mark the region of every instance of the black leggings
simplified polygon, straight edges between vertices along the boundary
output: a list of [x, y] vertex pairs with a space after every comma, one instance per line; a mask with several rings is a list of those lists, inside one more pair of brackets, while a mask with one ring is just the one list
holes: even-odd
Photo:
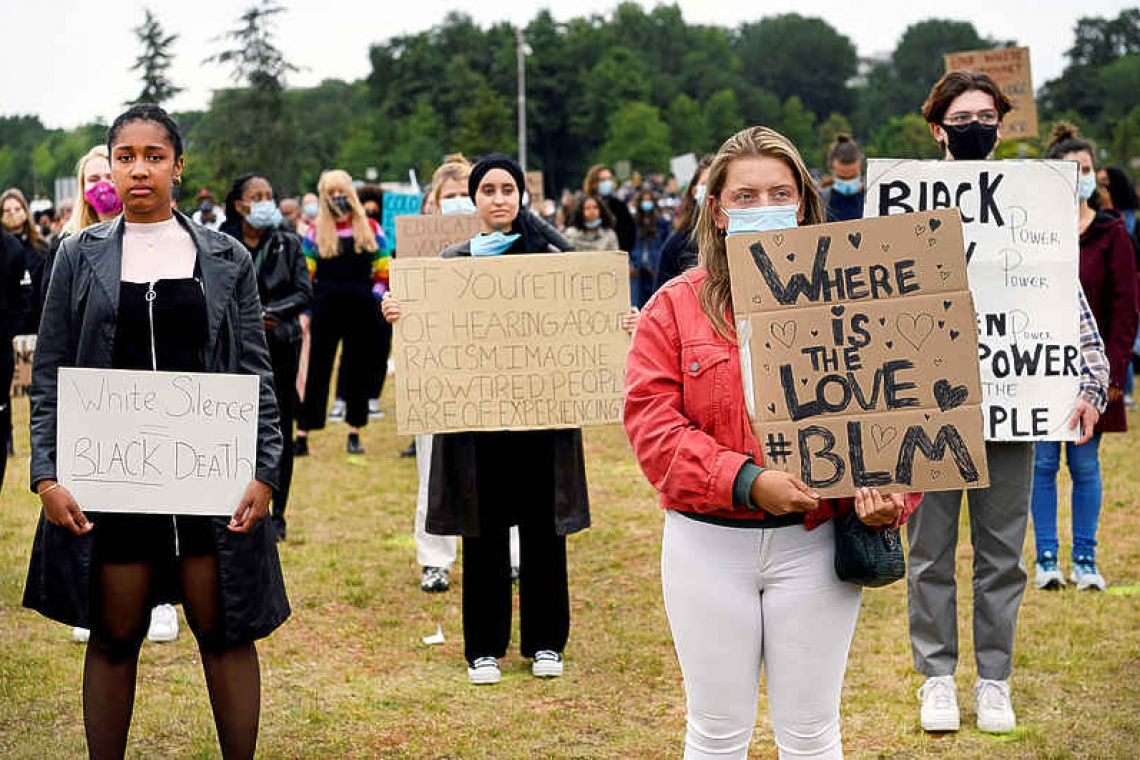
[[367, 425], [369, 394], [373, 389], [369, 380], [369, 370], [376, 347], [378, 326], [376, 312], [379, 307], [370, 293], [321, 295], [317, 300], [312, 314], [310, 358], [304, 400], [298, 420], [298, 428], [303, 431], [319, 430], [325, 426], [330, 382], [338, 343], [342, 343], [341, 372], [345, 379], [346, 423], [354, 428]]
[[291, 485], [294, 461], [293, 448], [293, 429], [296, 404], [296, 380], [298, 369], [300, 344], [282, 341], [267, 336], [273, 372], [283, 438], [283, 447], [278, 478], [279, 484], [273, 496], [273, 514], [277, 517], [283, 517], [286, 508]]
[[[92, 629], [85, 660], [83, 686], [84, 718], [89, 754], [93, 758], [122, 758], [125, 753], [134, 701], [138, 655], [147, 630], [160, 566], [150, 562], [95, 564], [92, 569]], [[256, 747], [260, 702], [260, 673], [254, 643], [226, 644], [217, 561], [213, 555], [180, 558], [176, 566], [186, 616], [201, 653], [207, 686], [223, 756], [227, 758], [252, 758]]]
[[7, 465], [9, 439], [12, 435], [12, 422], [10, 390], [14, 372], [14, 354], [10, 346], [7, 351], [2, 350], [4, 346], [0, 346], [0, 489], [2, 489]]
[[[368, 369], [369, 399], [379, 399], [382, 394], [383, 388], [386, 378], [388, 361], [391, 351], [393, 328], [377, 310], [378, 326], [377, 345]], [[348, 391], [348, 380], [342, 364], [337, 378], [336, 399], [344, 400]]]

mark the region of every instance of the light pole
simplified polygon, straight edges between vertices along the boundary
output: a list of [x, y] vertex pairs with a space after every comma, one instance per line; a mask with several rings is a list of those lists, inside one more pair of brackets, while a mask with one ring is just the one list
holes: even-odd
[[527, 164], [526, 125], [526, 100], [525, 77], [525, 58], [533, 52], [531, 48], [525, 41], [521, 27], [516, 30], [517, 49], [518, 85], [518, 152], [520, 166], [525, 174]]

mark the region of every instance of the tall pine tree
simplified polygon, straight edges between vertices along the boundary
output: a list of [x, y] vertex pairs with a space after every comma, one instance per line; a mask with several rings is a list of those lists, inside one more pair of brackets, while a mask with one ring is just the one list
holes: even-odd
[[172, 58], [170, 51], [173, 44], [178, 38], [177, 34], [165, 35], [159, 22], [149, 8], [145, 10], [144, 23], [133, 30], [144, 50], [130, 70], [142, 72], [143, 90], [131, 103], [153, 103], [160, 104], [180, 93], [184, 89], [173, 85], [167, 74]]

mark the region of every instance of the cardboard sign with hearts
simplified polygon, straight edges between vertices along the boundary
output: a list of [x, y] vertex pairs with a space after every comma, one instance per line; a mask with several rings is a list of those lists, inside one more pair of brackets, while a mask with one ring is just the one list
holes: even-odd
[[726, 240], [746, 399], [764, 466], [790, 471], [825, 497], [849, 496], [865, 485], [887, 492], [932, 491], [984, 487], [989, 484], [982, 421], [977, 326], [968, 282], [961, 221], [956, 208], [733, 237]]

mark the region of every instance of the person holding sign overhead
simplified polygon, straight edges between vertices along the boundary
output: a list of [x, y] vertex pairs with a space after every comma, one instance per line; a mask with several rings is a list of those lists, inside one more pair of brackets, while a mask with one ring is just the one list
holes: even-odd
[[[518, 524], [520, 536], [520, 603], [521, 653], [532, 660], [532, 674], [537, 677], [557, 677], [563, 674], [562, 654], [568, 639], [570, 618], [565, 537], [589, 527], [590, 520], [581, 431], [577, 429], [547, 429], [525, 431], [463, 432], [433, 436], [427, 530], [436, 535], [463, 535], [463, 629], [469, 681], [474, 684], [497, 684], [501, 677], [499, 662], [509, 646], [512, 611], [508, 527]], [[446, 248], [443, 258], [513, 255], [557, 252], [520, 201], [525, 177], [517, 162], [502, 154], [490, 154], [473, 166], [467, 181], [468, 197], [474, 200], [482, 231], [471, 240]], [[388, 293], [382, 304], [384, 316], [393, 324], [401, 317], [401, 304]], [[626, 330], [633, 330], [637, 314], [631, 312], [622, 322]]]
[[823, 223], [825, 211], [799, 152], [785, 137], [763, 126], [740, 131], [721, 146], [708, 171], [706, 195], [696, 224], [699, 264], [659, 289], [641, 316], [627, 361], [624, 423], [635, 454], [644, 473], [658, 491], [665, 514], [661, 572], [665, 606], [684, 678], [687, 701], [686, 758], [746, 757], [754, 726], [761, 666], [766, 672], [770, 718], [781, 757], [842, 757], [839, 715], [841, 688], [860, 606], [860, 587], [840, 581], [835, 571], [834, 517], [854, 511], [867, 526], [898, 526], [918, 505], [920, 494], [882, 494], [862, 487], [854, 499], [823, 500], [797, 476], [764, 466], [745, 400], [725, 236]]
[[[974, 553], [973, 637], [978, 676], [974, 689], [978, 729], [984, 732], [1008, 733], [1016, 727], [1009, 682], [1017, 616], [1027, 580], [1021, 557], [1029, 513], [1034, 451], [1034, 443], [986, 441], [989, 487], [968, 491], [971, 537]], [[908, 598], [909, 630], [914, 666], [927, 679], [919, 690], [921, 727], [928, 732], [958, 731], [960, 719], [954, 674], [958, 660], [958, 630], [955, 571], [955, 556], [963, 491], [953, 490], [929, 494], [908, 525]], [[987, 74], [957, 69], [944, 75], [933, 87], [922, 111], [934, 138], [945, 150], [944, 160], [978, 161], [989, 157], [1000, 140], [1003, 119], [1011, 110], [1011, 101]], [[1080, 392], [1067, 426], [1081, 429], [1080, 444], [1089, 440], [1104, 405], [1107, 373], [1102, 345], [1082, 294]]]
[[[1072, 482], [1072, 580], [1079, 589], [1105, 590], [1106, 583], [1096, 564], [1096, 537], [1102, 490], [1099, 454], [1101, 433], [1127, 432], [1124, 393], [1132, 346], [1137, 333], [1137, 264], [1125, 221], [1113, 213], [1093, 208], [1090, 203], [1096, 188], [1095, 146], [1081, 137], [1077, 128], [1061, 120], [1055, 126], [1046, 157], [1079, 162], [1080, 282], [1105, 343], [1109, 364], [1108, 403], [1092, 435], [1084, 444], [1066, 443], [1065, 454]], [[1058, 563], [1056, 476], [1060, 466], [1061, 442], [1045, 441], [1036, 443], [1032, 505], [1036, 552], [1035, 587], [1040, 588], [1061, 588], [1065, 582]]]
[[[254, 640], [268, 635], [290, 615], [273, 534], [263, 522], [278, 475], [282, 441], [255, 273], [248, 252], [231, 237], [201, 227], [172, 209], [171, 196], [184, 171], [183, 142], [176, 123], [159, 106], [139, 103], [117, 117], [108, 132], [114, 189], [123, 200], [123, 216], [66, 238], [59, 251], [48, 291], [33, 369], [30, 477], [43, 505], [30, 563], [23, 604], [55, 620], [91, 628], [83, 676], [83, 710], [89, 754], [96, 758], [124, 756], [131, 721], [139, 650], [153, 601], [181, 601], [198, 643], [222, 753], [227, 758], [251, 758], [255, 752], [260, 704], [260, 672]], [[57, 415], [62, 388], [56, 383], [59, 369], [84, 367], [116, 370], [201, 372], [254, 375], [258, 380], [254, 474], [230, 518], [155, 514], [86, 513], [57, 478], [57, 436], [69, 423]]]

